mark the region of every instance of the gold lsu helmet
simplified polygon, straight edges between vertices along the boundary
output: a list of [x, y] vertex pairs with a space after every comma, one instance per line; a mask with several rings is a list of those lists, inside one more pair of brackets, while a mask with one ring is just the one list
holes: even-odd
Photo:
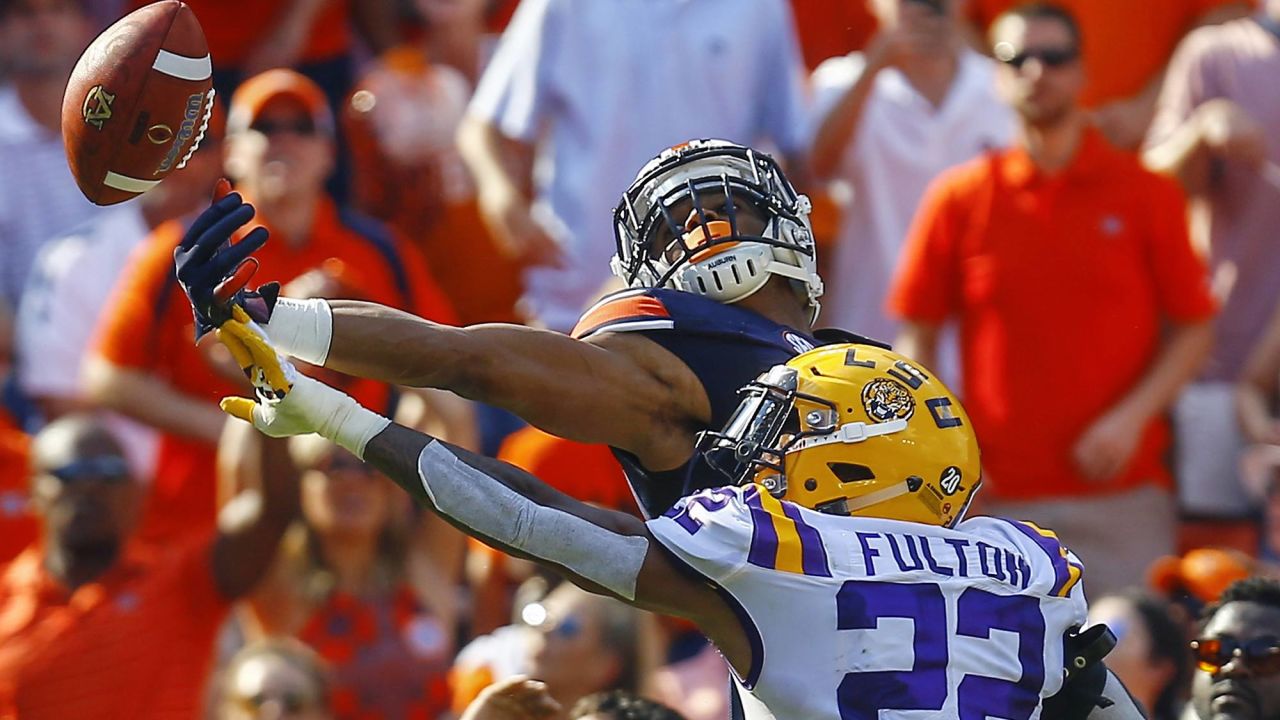
[[902, 355], [873, 345], [842, 344], [819, 347], [769, 370], [741, 391], [745, 398], [722, 432], [703, 432], [697, 441], [700, 458], [735, 484], [758, 483], [776, 497], [825, 513], [893, 519], [950, 527], [961, 519], [981, 481], [979, 450], [972, 425], [956, 397], [934, 376]]

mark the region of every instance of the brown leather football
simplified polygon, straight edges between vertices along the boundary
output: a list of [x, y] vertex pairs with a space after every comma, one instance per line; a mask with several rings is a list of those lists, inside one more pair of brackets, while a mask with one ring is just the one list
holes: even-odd
[[64, 145], [72, 173], [85, 196], [97, 205], [109, 205], [125, 201], [152, 188], [172, 171], [183, 166], [203, 138], [213, 105], [212, 67], [204, 34], [193, 11], [180, 0], [160, 0], [130, 13], [105, 30], [83, 53], [72, 73], [64, 95], [61, 120]]

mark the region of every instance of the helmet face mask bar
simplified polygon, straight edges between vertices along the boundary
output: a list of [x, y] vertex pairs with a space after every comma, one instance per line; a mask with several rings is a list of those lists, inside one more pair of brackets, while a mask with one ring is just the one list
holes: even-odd
[[[772, 158], [745, 147], [722, 141], [695, 141], [666, 151], [646, 166], [622, 198], [614, 213], [617, 250], [612, 270], [631, 287], [666, 287], [707, 296], [730, 304], [757, 292], [773, 274], [787, 277], [803, 287], [803, 294], [815, 318], [823, 285], [817, 275], [812, 234], [808, 223], [809, 199], [797, 194]], [[689, 213], [692, 221], [688, 227], [681, 213]]]

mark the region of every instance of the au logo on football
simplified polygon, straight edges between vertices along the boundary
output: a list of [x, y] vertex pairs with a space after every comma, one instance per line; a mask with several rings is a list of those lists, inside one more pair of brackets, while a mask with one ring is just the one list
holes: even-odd
[[108, 92], [100, 85], [96, 85], [87, 92], [82, 108], [82, 112], [85, 122], [101, 130], [105, 121], [112, 117], [112, 109], [111, 105], [115, 99], [116, 95]]

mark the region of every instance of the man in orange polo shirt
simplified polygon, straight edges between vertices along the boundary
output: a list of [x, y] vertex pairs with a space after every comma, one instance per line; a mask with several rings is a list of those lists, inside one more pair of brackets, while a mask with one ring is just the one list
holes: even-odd
[[[1166, 67], [1180, 39], [1196, 27], [1221, 22], [1246, 15], [1252, 3], [1246, 0], [1057, 0], [1077, 17], [1087, 42], [1082, 48], [1083, 63], [1089, 81], [1082, 95], [1082, 103], [1095, 111], [1095, 120], [1110, 141], [1127, 149], [1136, 149], [1143, 139], [1152, 117]], [[968, 12], [980, 36], [1001, 14], [1020, 4], [1022, 0], [969, 0]]]
[[132, 720], [199, 717], [204, 685], [212, 664], [215, 637], [232, 601], [248, 592], [269, 569], [273, 549], [296, 514], [299, 490], [284, 447], [271, 442], [257, 503], [240, 497], [238, 512], [225, 515], [218, 531], [186, 543], [163, 548], [140, 546], [129, 541], [130, 527], [139, 507], [143, 489], [132, 476], [120, 444], [99, 420], [83, 415], [67, 415], [45, 427], [33, 442], [31, 486], [34, 506], [40, 519], [40, 539], [0, 571], [0, 718], [46, 719], [87, 718]]
[[1022, 140], [1014, 147], [959, 166], [937, 178], [918, 211], [890, 297], [890, 310], [905, 322], [897, 349], [932, 367], [939, 327], [953, 317], [959, 324], [965, 403], [983, 448], [986, 510], [1053, 526], [1091, 568], [1091, 592], [1103, 592], [1133, 582], [1153, 559], [1173, 550], [1174, 508], [1162, 455], [1169, 444], [1164, 412], [1210, 348], [1213, 307], [1202, 264], [1191, 248], [1186, 232], [1184, 199], [1176, 185], [1141, 168], [1136, 159], [1109, 146], [1077, 104], [1084, 84], [1075, 19], [1057, 7], [1037, 4], [1018, 8], [998, 21], [993, 34], [1001, 90], [1021, 117]]
[[[452, 310], [427, 273], [424, 261], [382, 226], [340, 210], [323, 192], [324, 181], [334, 166], [333, 117], [318, 86], [292, 70], [272, 70], [248, 80], [233, 96], [228, 114], [227, 169], [246, 196], [252, 197], [260, 213], [258, 221], [270, 228], [274, 239], [256, 257], [270, 276], [295, 283], [289, 290], [313, 297], [345, 297], [376, 301], [447, 323], [454, 321]], [[239, 370], [216, 342], [193, 346], [193, 317], [173, 274], [172, 254], [185, 230], [184, 221], [162, 224], [136, 253], [100, 320], [94, 357], [87, 362], [86, 392], [97, 402], [162, 430], [155, 478], [140, 535], [155, 541], [211, 528], [214, 516], [214, 450], [224, 422], [217, 400], [243, 380]], [[392, 394], [387, 385], [347, 378], [338, 384], [375, 405], [386, 407]]]
[[0, 564], [8, 562], [30, 543], [36, 536], [36, 523], [30, 507], [28, 478], [29, 437], [14, 425], [7, 412], [0, 408]]

